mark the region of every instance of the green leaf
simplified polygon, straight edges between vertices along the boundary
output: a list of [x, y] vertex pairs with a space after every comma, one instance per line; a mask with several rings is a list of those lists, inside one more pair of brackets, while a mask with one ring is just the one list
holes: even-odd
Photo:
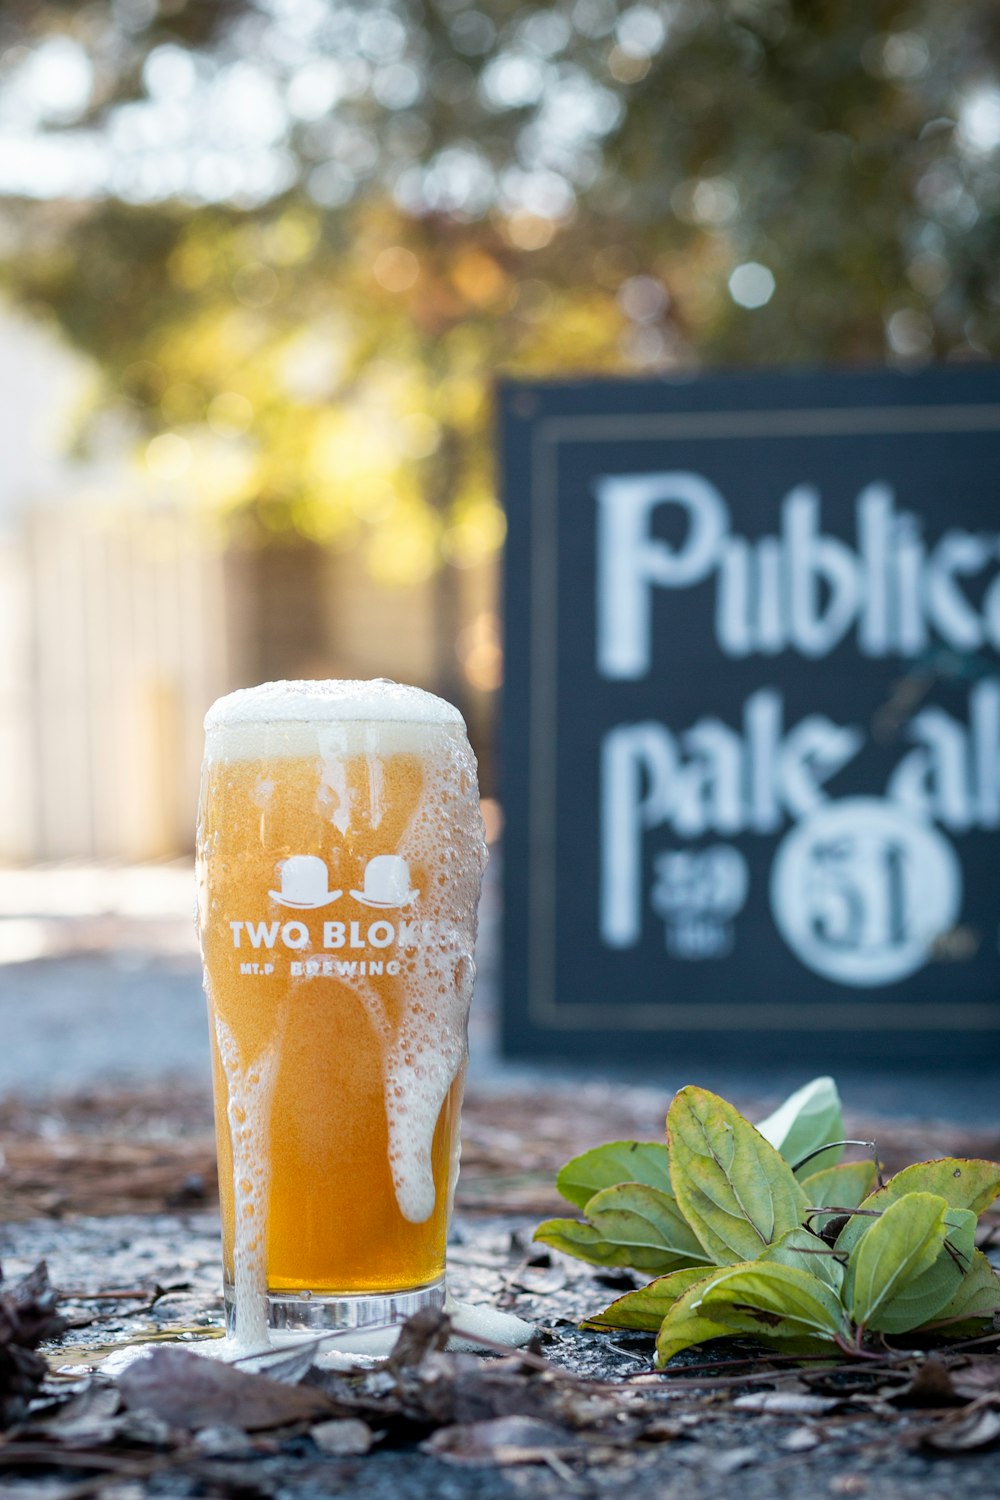
[[837, 1293], [824, 1282], [808, 1272], [773, 1261], [758, 1260], [729, 1270], [692, 1292], [692, 1303], [700, 1315], [735, 1332], [774, 1338], [820, 1337], [833, 1340], [846, 1332], [846, 1315]]
[[657, 1332], [666, 1316], [678, 1299], [693, 1286], [705, 1280], [708, 1274], [703, 1266], [686, 1268], [655, 1279], [646, 1286], [627, 1293], [613, 1302], [602, 1312], [584, 1321], [580, 1326], [585, 1329], [596, 1328], [613, 1328]]
[[619, 1141], [599, 1146], [573, 1158], [558, 1172], [556, 1184], [561, 1195], [578, 1208], [585, 1209], [590, 1198], [600, 1190], [625, 1182], [636, 1182], [669, 1191], [670, 1179], [666, 1144], [661, 1142]]
[[937, 1311], [930, 1323], [922, 1326], [938, 1329], [952, 1337], [973, 1336], [980, 1331], [984, 1323], [991, 1323], [996, 1312], [1000, 1311], [1000, 1278], [983, 1252], [974, 1249], [970, 1269], [962, 1278], [952, 1298]]
[[607, 1243], [632, 1248], [638, 1247], [661, 1252], [660, 1271], [667, 1271], [687, 1266], [712, 1264], [682, 1215], [672, 1194], [637, 1183], [623, 1183], [600, 1191], [590, 1199], [586, 1207], [587, 1219]]
[[[774, 1112], [758, 1124], [757, 1128], [764, 1137], [792, 1166], [828, 1142], [839, 1142], [845, 1136], [840, 1101], [836, 1085], [832, 1078], [824, 1076], [813, 1080], [795, 1092]], [[837, 1146], [808, 1162], [808, 1172], [813, 1175], [818, 1169], [832, 1166], [840, 1160], [844, 1148]]]
[[844, 1268], [831, 1249], [821, 1238], [804, 1228], [800, 1227], [789, 1231], [778, 1240], [763, 1250], [758, 1259], [763, 1262], [773, 1262], [805, 1271], [815, 1276], [838, 1292], [843, 1282]]
[[945, 1215], [946, 1238], [944, 1246], [931, 1266], [900, 1291], [869, 1326], [888, 1334], [905, 1333], [924, 1325], [936, 1317], [956, 1293], [973, 1259], [977, 1217], [971, 1210], [948, 1209]]
[[678, 1092], [671, 1104], [667, 1119], [671, 1180], [678, 1206], [708, 1255], [720, 1266], [754, 1259], [764, 1247], [800, 1224], [808, 1204], [788, 1165], [779, 1154], [728, 1102], [705, 1090], [690, 1085]]
[[[876, 1164], [872, 1159], [833, 1166], [800, 1178], [801, 1186], [811, 1209], [832, 1206], [838, 1208], [856, 1208], [871, 1190], [876, 1176]], [[816, 1215], [811, 1217], [811, 1222], [821, 1227], [830, 1215]]]
[[746, 1336], [786, 1353], [807, 1354], [825, 1352], [838, 1335], [846, 1334], [846, 1315], [835, 1293], [823, 1283], [799, 1271], [778, 1264], [768, 1265], [757, 1261], [725, 1269], [720, 1275], [707, 1277], [692, 1285], [669, 1309], [657, 1338], [656, 1364], [661, 1367], [683, 1349], [721, 1337]]
[[942, 1252], [948, 1227], [945, 1221], [948, 1205], [943, 1197], [929, 1193], [916, 1192], [906, 1194], [890, 1205], [858, 1243], [850, 1258], [845, 1286], [845, 1299], [853, 1321], [860, 1328], [872, 1327], [882, 1329], [893, 1303], [918, 1278], [931, 1268]]
[[653, 1275], [675, 1267], [676, 1259], [672, 1257], [668, 1266], [664, 1266], [664, 1254], [660, 1250], [609, 1243], [592, 1225], [573, 1219], [551, 1219], [540, 1224], [534, 1232], [533, 1239], [581, 1260], [604, 1267], [631, 1267]]
[[714, 1321], [700, 1313], [699, 1304], [705, 1288], [718, 1278], [710, 1275], [695, 1282], [672, 1303], [662, 1323], [656, 1342], [656, 1365], [662, 1368], [676, 1354], [689, 1347], [720, 1337], [732, 1336], [733, 1330], [724, 1323]]
[[[869, 1195], [860, 1206], [864, 1209], [884, 1210], [909, 1192], [925, 1192], [943, 1197], [950, 1208], [969, 1210], [978, 1214], [991, 1204], [1000, 1192], [1000, 1163], [979, 1159], [942, 1158], [911, 1165], [898, 1173], [882, 1188]], [[850, 1251], [877, 1220], [866, 1217], [852, 1217], [838, 1236], [836, 1246], [838, 1250]]]
[[648, 1273], [663, 1274], [694, 1264], [710, 1264], [701, 1245], [690, 1229], [670, 1192], [633, 1182], [618, 1184], [595, 1193], [587, 1202], [588, 1223], [567, 1219], [548, 1220], [537, 1228], [534, 1238], [581, 1259], [604, 1266], [630, 1266]]

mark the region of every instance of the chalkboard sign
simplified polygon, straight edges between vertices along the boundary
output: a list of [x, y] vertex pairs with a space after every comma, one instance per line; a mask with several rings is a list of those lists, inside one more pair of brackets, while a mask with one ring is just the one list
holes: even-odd
[[832, 1065], [838, 1061], [995, 1066], [1000, 1051], [1000, 368], [973, 366], [930, 370], [511, 384], [501, 390], [503, 488], [509, 525], [505, 580], [506, 656], [502, 746], [505, 847], [504, 1040], [507, 1053], [599, 1059], [699, 1058]]

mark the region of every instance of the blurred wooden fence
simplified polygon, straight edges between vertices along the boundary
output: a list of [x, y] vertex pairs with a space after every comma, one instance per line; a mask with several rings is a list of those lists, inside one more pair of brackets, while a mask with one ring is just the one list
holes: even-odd
[[210, 542], [197, 518], [184, 510], [62, 505], [26, 508], [15, 531], [0, 540], [0, 627], [5, 645], [0, 655], [0, 857], [19, 859], [74, 858], [157, 858], [191, 847], [201, 745], [201, 722], [207, 704], [230, 684], [224, 555]]

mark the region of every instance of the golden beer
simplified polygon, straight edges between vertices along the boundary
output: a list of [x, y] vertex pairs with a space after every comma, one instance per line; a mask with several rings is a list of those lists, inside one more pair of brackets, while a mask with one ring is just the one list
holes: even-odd
[[208, 713], [198, 836], [199, 922], [212, 1041], [227, 1308], [238, 1335], [266, 1310], [271, 1326], [339, 1327], [393, 1322], [427, 1301], [443, 1301], [445, 1242], [455, 1178], [478, 899], [485, 854], [474, 759], [459, 712], [432, 695], [390, 683], [270, 683], [220, 700]]

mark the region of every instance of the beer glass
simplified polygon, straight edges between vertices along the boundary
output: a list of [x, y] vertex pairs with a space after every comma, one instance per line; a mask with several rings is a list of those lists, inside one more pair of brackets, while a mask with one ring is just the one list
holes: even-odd
[[399, 1322], [417, 1308], [444, 1302], [445, 1244], [456, 1177], [479, 892], [486, 857], [474, 759], [459, 711], [427, 692], [389, 682], [274, 682], [224, 696], [208, 712], [197, 842], [199, 926], [212, 1043], [227, 1325], [242, 1343], [266, 1342], [268, 1329], [360, 1329]]

